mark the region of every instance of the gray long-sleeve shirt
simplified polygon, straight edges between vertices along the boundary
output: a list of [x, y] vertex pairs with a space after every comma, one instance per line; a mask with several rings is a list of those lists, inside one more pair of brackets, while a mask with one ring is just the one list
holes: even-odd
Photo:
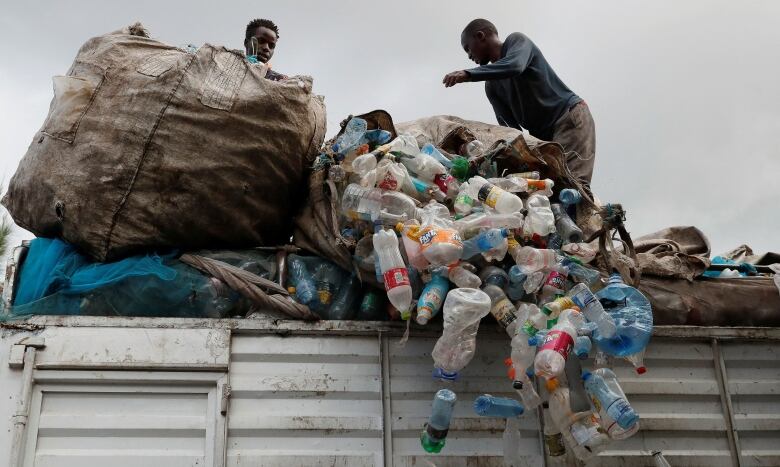
[[517, 32], [509, 35], [504, 42], [500, 59], [493, 63], [468, 70], [471, 81], [486, 81], [485, 86], [487, 96], [494, 109], [499, 124], [504, 126], [527, 129], [536, 137], [547, 140], [552, 139], [555, 122], [570, 108], [582, 100], [566, 86], [556, 74], [539, 49], [526, 35]]

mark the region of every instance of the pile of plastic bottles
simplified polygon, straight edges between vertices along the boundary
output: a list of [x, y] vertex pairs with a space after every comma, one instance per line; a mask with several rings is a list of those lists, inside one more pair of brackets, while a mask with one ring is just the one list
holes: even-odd
[[[511, 420], [542, 405], [537, 386], [546, 388], [548, 452], [561, 452], [565, 446], [583, 461], [604, 449], [611, 439], [623, 439], [638, 431], [638, 416], [627, 400], [614, 373], [605, 364], [607, 356], [627, 359], [640, 375], [646, 370], [641, 359], [652, 332], [652, 313], [648, 299], [614, 273], [607, 281], [589, 264], [597, 252], [583, 240], [583, 232], [571, 217], [582, 195], [573, 188], [554, 193], [554, 182], [533, 171], [499, 175], [479, 140], [465, 144], [457, 154], [449, 154], [429, 143], [420, 148], [415, 138], [404, 134], [392, 139], [388, 131], [367, 129], [366, 121], [353, 117], [328, 153], [332, 161], [329, 178], [339, 188], [343, 235], [355, 241], [354, 258], [362, 273], [372, 274], [384, 287], [394, 317], [426, 325], [441, 313], [444, 329], [433, 350], [434, 376], [445, 387], [435, 394], [432, 414], [420, 437], [426, 452], [439, 452], [444, 445], [456, 397], [451, 385], [474, 356], [479, 322], [490, 314], [511, 339], [511, 357], [507, 359], [512, 386], [520, 400], [483, 396], [474, 401], [474, 410], [480, 415]], [[300, 258], [292, 258], [289, 268], [296, 298], [318, 312], [328, 305], [325, 284], [332, 273], [324, 265], [307, 267]], [[585, 359], [598, 353], [596, 368], [581, 372], [574, 383], [563, 373], [568, 359]], [[570, 390], [588, 394], [590, 410], [572, 412]], [[327, 316], [357, 316], [335, 309], [331, 303]], [[340, 291], [331, 299], [335, 305], [342, 295]], [[552, 439], [562, 448], [550, 449]]]

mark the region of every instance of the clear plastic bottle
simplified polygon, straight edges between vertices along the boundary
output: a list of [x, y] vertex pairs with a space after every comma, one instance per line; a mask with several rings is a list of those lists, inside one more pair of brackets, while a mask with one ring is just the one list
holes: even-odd
[[558, 380], [548, 380], [546, 383], [549, 394], [549, 406], [551, 419], [563, 436], [564, 441], [578, 459], [583, 462], [588, 460], [603, 450], [609, 442], [609, 437], [598, 430], [598, 426], [592, 423], [592, 412], [575, 413], [571, 411], [570, 393], [569, 388], [561, 386]]
[[349, 218], [355, 220], [362, 220], [371, 222], [377, 220], [392, 222], [390, 225], [410, 219], [419, 218], [420, 212], [413, 199], [402, 193], [391, 191], [385, 191], [375, 188], [368, 188], [355, 184], [350, 184], [345, 190], [342, 199], [342, 211]]
[[491, 208], [495, 209], [498, 213], [505, 214], [513, 213], [523, 210], [523, 205], [522, 200], [517, 196], [502, 189], [490, 183], [481, 176], [475, 176], [468, 180], [468, 193], [471, 198], [478, 199]]
[[456, 287], [465, 288], [479, 288], [482, 284], [480, 278], [475, 274], [463, 265], [468, 263], [462, 263], [454, 267], [450, 268], [448, 276], [450, 281], [454, 283]]
[[526, 192], [528, 187], [528, 180], [524, 178], [515, 177], [510, 175], [509, 176], [497, 178], [489, 178], [488, 182], [510, 193]]
[[439, 453], [444, 447], [455, 403], [457, 398], [455, 393], [448, 389], [440, 389], [435, 395], [433, 401], [431, 415], [428, 422], [423, 429], [420, 440], [423, 448], [426, 452], [433, 453]]
[[418, 152], [413, 158], [405, 157], [400, 159], [401, 163], [405, 165], [407, 169], [417, 175], [419, 178], [428, 182], [432, 182], [437, 175], [446, 174], [447, 172], [446, 168], [439, 162], [431, 156], [421, 152]]
[[542, 180], [528, 180], [528, 192], [532, 194], [537, 194], [543, 196], [548, 197], [552, 196], [553, 192], [554, 182], [549, 179], [544, 179]]
[[455, 288], [448, 293], [443, 307], [443, 328], [442, 335], [437, 341], [432, 352], [435, 367], [434, 377], [446, 380], [454, 380], [458, 378], [458, 374], [473, 358], [476, 347], [476, 336], [479, 326], [480, 320], [490, 312], [491, 306], [490, 297], [481, 290], [468, 288]]
[[475, 413], [481, 416], [491, 417], [508, 418], [518, 417], [524, 413], [524, 407], [519, 402], [513, 399], [497, 397], [486, 394], [478, 397], [474, 401], [473, 406]]
[[420, 152], [421, 152], [432, 157], [448, 169], [452, 168], [452, 161], [442, 154], [436, 147], [429, 143], [427, 143], [421, 148]]
[[505, 289], [509, 283], [509, 276], [505, 270], [495, 266], [487, 266], [481, 270], [479, 276], [483, 284], [488, 285], [494, 285], [501, 289]]
[[558, 261], [558, 255], [554, 250], [544, 249], [538, 249], [528, 246], [520, 246], [518, 242], [513, 238], [508, 240], [508, 251], [521, 271], [527, 275], [540, 270], [552, 268]]
[[480, 212], [481, 213], [475, 213], [454, 222], [455, 227], [463, 236], [467, 238], [477, 234], [480, 228], [505, 228], [513, 230], [522, 228], [524, 219], [522, 213], [501, 214]]
[[542, 313], [543, 313], [551, 319], [557, 318], [564, 310], [573, 308], [577, 305], [572, 301], [570, 297], [562, 296], [558, 297], [552, 301], [544, 304], [541, 309]]
[[532, 294], [537, 292], [541, 287], [543, 283], [546, 276], [544, 272], [540, 271], [536, 271], [528, 275], [526, 280], [523, 285], [524, 290], [528, 294]]
[[442, 306], [444, 300], [449, 290], [449, 280], [439, 271], [432, 274], [431, 280], [427, 283], [422, 292], [418, 301], [417, 308], [416, 322], [421, 325], [427, 324], [431, 318], [438, 314]]
[[442, 204], [432, 202], [424, 207], [421, 212], [422, 222], [419, 239], [423, 256], [434, 266], [445, 266], [457, 261], [463, 253], [464, 245], [458, 232], [453, 226], [452, 222], [449, 218], [449, 210]]
[[594, 259], [598, 252], [596, 248], [592, 247], [586, 243], [571, 243], [562, 246], [561, 250], [566, 254], [574, 257], [584, 264], [590, 263]]
[[522, 436], [520, 432], [520, 427], [519, 418], [515, 417], [511, 417], [506, 419], [505, 429], [502, 437], [504, 465], [511, 467], [521, 467], [523, 461], [522, 456], [523, 454], [521, 450]]
[[296, 255], [289, 255], [287, 261], [288, 269], [292, 285], [295, 287], [295, 292], [297, 301], [302, 304], [307, 306], [314, 305], [314, 302], [318, 299], [317, 294], [317, 289], [313, 277], [302, 259]]
[[578, 204], [582, 199], [582, 197], [578, 190], [567, 188], [562, 190], [561, 191], [558, 197], [562, 204], [567, 205], [571, 205]]
[[373, 244], [378, 257], [389, 301], [394, 307], [400, 311], [403, 319], [408, 320], [410, 316], [410, 309], [412, 298], [412, 292], [407, 269], [401, 257], [395, 232], [390, 230], [381, 230], [373, 235]]
[[333, 151], [343, 156], [347, 154], [350, 150], [359, 145], [361, 140], [367, 131], [367, 123], [364, 119], [353, 117], [347, 124], [343, 133], [336, 141], [333, 147]]
[[421, 246], [419, 242], [420, 228], [419, 222], [415, 220], [411, 220], [404, 223], [396, 223], [396, 231], [400, 233], [408, 261], [411, 266], [418, 270], [423, 270], [427, 268], [429, 264], [428, 260], [422, 255]]
[[355, 317], [356, 320], [367, 321], [380, 321], [386, 319], [384, 303], [383, 302], [384, 298], [378, 293], [372, 290], [368, 290], [364, 294], [359, 306], [357, 314]]
[[[515, 332], [512, 337], [511, 346], [511, 360], [513, 371], [513, 386], [518, 392], [526, 409], [529, 410], [538, 406], [542, 402], [538, 394], [537, 394], [527, 373], [528, 369], [533, 365], [536, 352], [536, 348], [528, 343], [530, 338], [525, 326], [516, 326]], [[517, 320], [523, 324], [528, 321], [528, 310], [525, 310]], [[531, 332], [536, 333], [535, 328]]]
[[470, 158], [475, 158], [480, 156], [484, 154], [485, 149], [484, 144], [478, 140], [474, 140], [467, 143], [463, 151], [464, 155]]
[[624, 357], [639, 355], [638, 358], [632, 358], [631, 362], [640, 375], [647, 370], [641, 360], [641, 356], [651, 337], [653, 318], [651, 305], [647, 298], [635, 288], [623, 283], [621, 276], [617, 274], [612, 274], [606, 286], [594, 295], [614, 322], [617, 330], [611, 335], [604, 333], [599, 329], [593, 335], [594, 342], [606, 353], [613, 356]]
[[319, 304], [319, 309], [327, 310], [332, 303], [334, 296], [340, 287], [342, 280], [341, 274], [337, 266], [327, 261], [321, 261], [315, 268], [314, 277]]
[[454, 205], [455, 212], [460, 215], [465, 215], [469, 214], [472, 210], [474, 204], [474, 200], [469, 194], [469, 186], [468, 182], [464, 182], [464, 183], [460, 185], [458, 194], [455, 200]]
[[607, 338], [615, 336], [616, 330], [616, 323], [613, 317], [606, 313], [597, 297], [590, 290], [586, 284], [581, 283], [574, 286], [569, 292], [569, 296], [573, 302], [577, 305], [588, 320], [596, 325], [598, 334]]
[[391, 144], [386, 144], [379, 147], [373, 151], [359, 156], [353, 160], [351, 166], [354, 173], [361, 177], [364, 176], [376, 168], [378, 163], [387, 153], [391, 149]]
[[556, 203], [551, 205], [551, 210], [554, 216], [556, 231], [561, 237], [564, 244], [573, 243], [579, 243], [583, 241], [584, 235], [582, 231], [570, 217], [566, 212], [565, 208], [560, 204]]
[[536, 193], [529, 196], [526, 204], [528, 211], [526, 215], [522, 233], [529, 238], [535, 234], [541, 237], [547, 236], [555, 231], [555, 219], [551, 209], [549, 199], [545, 196]]
[[579, 313], [576, 310], [571, 309], [562, 311], [556, 325], [547, 333], [535, 358], [534, 365], [534, 369], [535, 373], [548, 379], [554, 378], [559, 376], [563, 373], [566, 361], [573, 347], [574, 342], [577, 336], [577, 329], [572, 320], [571, 315]]
[[540, 178], [540, 172], [538, 171], [529, 171], [527, 172], [523, 172], [510, 174], [510, 176], [521, 178], [524, 178], [530, 180], [539, 180]]
[[509, 233], [507, 229], [490, 229], [470, 239], [463, 242], [463, 250], [461, 256], [462, 259], [469, 259], [481, 253], [486, 252], [492, 249], [499, 247], [502, 243], [507, 241]]
[[518, 323], [516, 321], [517, 319], [516, 310], [514, 306], [504, 293], [503, 290], [495, 285], [488, 284], [484, 286], [482, 290], [491, 298], [491, 313], [501, 327], [511, 336], [513, 336]]
[[585, 284], [589, 286], [596, 284], [600, 279], [600, 274], [598, 270], [583, 266], [577, 259], [566, 257], [561, 264], [568, 269], [568, 277], [577, 282]]
[[575, 341], [573, 350], [576, 356], [581, 360], [586, 360], [589, 356], [590, 351], [592, 350], [592, 344], [591, 339], [587, 336], [578, 336]]
[[639, 417], [628, 402], [613, 371], [607, 368], [600, 368], [591, 372], [583, 372], [584, 385], [587, 393], [598, 412], [601, 419], [602, 426], [613, 439], [624, 439], [615, 437], [626, 433], [617, 432], [616, 428], [628, 431], [632, 430], [638, 423]]
[[420, 151], [416, 138], [407, 134], [401, 134], [390, 143], [391, 145], [390, 152], [395, 155], [413, 157], [417, 155]]

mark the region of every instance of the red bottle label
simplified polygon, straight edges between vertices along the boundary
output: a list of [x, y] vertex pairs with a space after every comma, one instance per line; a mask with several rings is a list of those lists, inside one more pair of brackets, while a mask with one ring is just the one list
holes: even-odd
[[448, 190], [448, 185], [453, 179], [452, 175], [446, 174], [439, 174], [434, 177], [434, 182], [440, 189], [443, 193], [447, 194]]
[[540, 350], [552, 350], [558, 353], [562, 355], [566, 360], [573, 347], [573, 338], [568, 334], [559, 330], [552, 330], [546, 335]]
[[552, 287], [560, 290], [564, 290], [566, 277], [560, 273], [556, 271], [551, 271], [548, 276], [545, 284]]
[[384, 276], [385, 289], [388, 291], [399, 286], [410, 285], [410, 281], [408, 276], [408, 272], [406, 268], [394, 268], [396, 269], [391, 269], [384, 273], [383, 278]]

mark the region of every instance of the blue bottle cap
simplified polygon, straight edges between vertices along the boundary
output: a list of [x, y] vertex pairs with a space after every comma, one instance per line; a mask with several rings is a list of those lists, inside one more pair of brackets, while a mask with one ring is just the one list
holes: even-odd
[[582, 377], [583, 381], [586, 381], [592, 377], [592, 375], [590, 372], [586, 371], [582, 373]]
[[439, 368], [434, 368], [432, 375], [434, 379], [438, 379], [448, 381], [457, 381], [459, 378], [459, 372], [447, 372]]

